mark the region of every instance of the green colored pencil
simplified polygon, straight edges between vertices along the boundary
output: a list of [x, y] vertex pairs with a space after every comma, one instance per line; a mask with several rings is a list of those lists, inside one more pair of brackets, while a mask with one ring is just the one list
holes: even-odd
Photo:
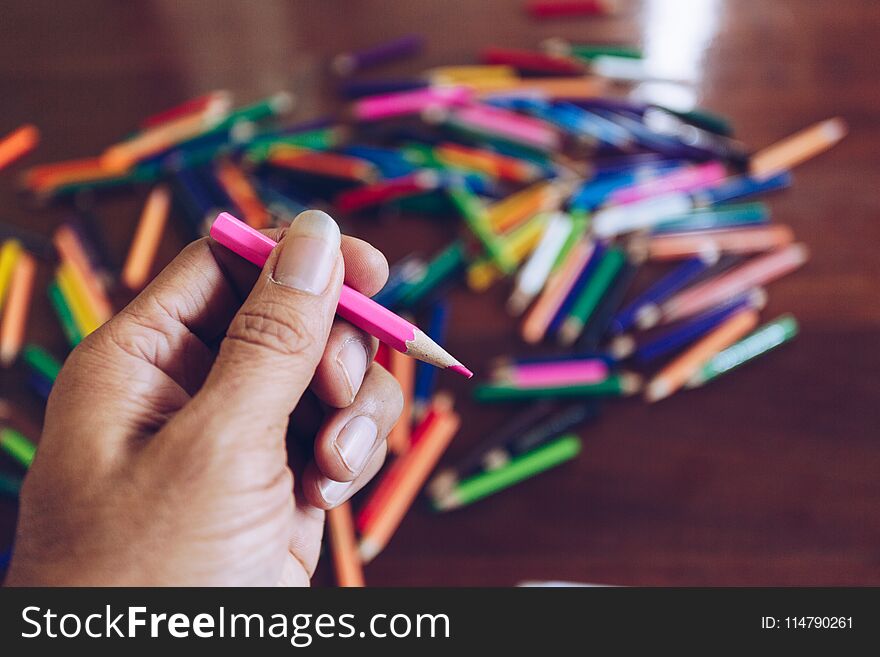
[[590, 224], [590, 213], [580, 209], [569, 212], [572, 219], [572, 228], [566, 241], [556, 258], [551, 271], [554, 271], [562, 265], [571, 249], [581, 238], [586, 232]]
[[453, 183], [447, 187], [447, 193], [458, 211], [462, 216], [471, 232], [475, 235], [495, 264], [505, 273], [511, 273], [515, 267], [505, 252], [499, 236], [492, 229], [488, 222], [486, 209], [479, 197], [471, 192], [463, 183]]
[[531, 451], [516, 457], [499, 468], [475, 475], [460, 482], [441, 498], [433, 500], [435, 509], [441, 511], [449, 510], [469, 504], [512, 486], [517, 483], [574, 458], [580, 452], [582, 444], [581, 439], [573, 434], [567, 434]]
[[412, 143], [408, 143], [399, 150], [406, 161], [417, 166], [443, 170], [447, 170], [450, 168], [438, 158], [433, 147], [424, 144]]
[[340, 142], [342, 132], [338, 127], [332, 126], [289, 135], [270, 135], [263, 137], [256, 137], [248, 146], [245, 152], [248, 160], [254, 163], [261, 162], [268, 158], [273, 148], [277, 146], [293, 146], [323, 151], [337, 146]]
[[254, 123], [287, 113], [293, 108], [294, 98], [291, 93], [283, 91], [244, 107], [234, 110], [210, 130], [206, 134], [228, 129], [241, 122], [249, 122]]
[[23, 466], [27, 468], [31, 465], [36, 451], [36, 445], [21, 433], [9, 427], [0, 429], [0, 447]]
[[740, 366], [793, 339], [798, 333], [798, 322], [792, 314], [785, 314], [760, 327], [739, 341], [718, 353], [705, 364], [700, 369], [686, 384], [687, 389], [700, 386]]
[[50, 381], [54, 382], [61, 368], [62, 364], [43, 348], [33, 344], [27, 344], [22, 351], [22, 357], [25, 363], [31, 368]]
[[660, 107], [663, 109], [687, 122], [690, 122], [699, 127], [704, 127], [709, 130], [718, 134], [726, 136], [730, 136], [733, 133], [731, 123], [727, 118], [703, 109], [695, 109], [687, 111], [674, 110], [667, 107]]
[[618, 247], [611, 247], [606, 250], [587, 284], [581, 292], [559, 330], [559, 340], [563, 345], [572, 345], [580, 335], [588, 321], [626, 261], [626, 255], [624, 250]]
[[461, 240], [455, 240], [432, 259], [425, 267], [424, 275], [419, 279], [407, 285], [401, 295], [399, 302], [402, 307], [410, 307], [418, 303], [440, 285], [461, 270], [466, 262], [465, 246]]
[[578, 59], [589, 62], [601, 56], [610, 56], [631, 59], [643, 59], [643, 54], [640, 49], [632, 47], [615, 45], [591, 44], [570, 44], [569, 49], [570, 55]]
[[603, 381], [592, 384], [571, 385], [547, 387], [519, 387], [514, 385], [498, 383], [485, 383], [476, 387], [474, 393], [475, 400], [482, 402], [497, 402], [555, 398], [577, 398], [599, 396], [615, 397], [632, 395], [639, 391], [641, 384], [641, 379], [638, 375], [630, 373], [614, 374]]
[[764, 202], [722, 205], [716, 207], [699, 209], [683, 215], [673, 216], [663, 220], [653, 228], [652, 232], [656, 234], [713, 229], [721, 229], [742, 227], [765, 223], [769, 219], [770, 213], [769, 208]]
[[0, 473], [0, 495], [4, 495], [13, 498], [18, 496], [22, 483], [22, 477]]
[[73, 315], [56, 282], [52, 281], [48, 286], [47, 292], [51, 303], [58, 317], [65, 335], [71, 347], [75, 347], [82, 340], [82, 336], [73, 318]]

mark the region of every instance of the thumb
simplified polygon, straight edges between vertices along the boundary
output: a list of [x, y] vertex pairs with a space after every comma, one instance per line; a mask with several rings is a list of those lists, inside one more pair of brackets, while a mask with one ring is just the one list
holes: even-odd
[[214, 364], [203, 386], [187, 408], [202, 428], [221, 427], [226, 431], [277, 436], [276, 429], [286, 426], [287, 420], [312, 378], [324, 350], [334, 316], [344, 275], [344, 264], [340, 250], [340, 231], [334, 220], [324, 212], [311, 210], [298, 215], [279, 244], [272, 252], [250, 294], [230, 324]]

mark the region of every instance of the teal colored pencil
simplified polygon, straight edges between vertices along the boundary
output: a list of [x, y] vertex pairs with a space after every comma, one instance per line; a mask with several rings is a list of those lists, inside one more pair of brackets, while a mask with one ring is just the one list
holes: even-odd
[[435, 509], [442, 511], [454, 509], [477, 501], [574, 458], [580, 452], [582, 444], [579, 436], [567, 434], [531, 451], [516, 457], [501, 467], [475, 475], [460, 482], [450, 491], [440, 498], [433, 500]]
[[725, 205], [708, 208], [699, 209], [687, 214], [667, 218], [653, 228], [652, 233], [659, 234], [704, 230], [736, 228], [766, 224], [770, 217], [769, 207], [763, 202]]
[[16, 498], [19, 494], [22, 483], [22, 477], [0, 473], [0, 495]]
[[71, 311], [66, 302], [56, 282], [54, 281], [48, 285], [47, 292], [51, 303], [58, 317], [64, 333], [71, 347], [75, 347], [82, 340], [82, 336], [73, 318]]
[[793, 339], [797, 334], [799, 329], [797, 321], [793, 315], [785, 314], [760, 327], [739, 341], [718, 353], [705, 364], [700, 369], [686, 384], [687, 389], [700, 386], [736, 368]]
[[564, 345], [571, 345], [577, 340], [590, 318], [626, 261], [626, 255], [623, 249], [616, 247], [610, 247], [605, 252], [587, 284], [581, 292], [559, 330], [559, 341]]

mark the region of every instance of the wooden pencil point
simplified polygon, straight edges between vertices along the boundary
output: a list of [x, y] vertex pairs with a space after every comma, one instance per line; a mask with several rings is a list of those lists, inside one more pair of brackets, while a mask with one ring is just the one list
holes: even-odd
[[381, 546], [379, 544], [368, 539], [363, 539], [358, 545], [358, 553], [363, 564], [368, 564], [378, 555], [381, 550]]
[[406, 355], [439, 367], [450, 370], [469, 378], [474, 374], [420, 329], [415, 329], [412, 340], [406, 340]]
[[646, 388], [644, 396], [645, 400], [649, 403], [654, 403], [668, 397], [671, 393], [670, 386], [663, 380], [658, 380], [654, 379]]
[[635, 339], [629, 335], [621, 335], [613, 339], [610, 346], [611, 354], [617, 359], [622, 359], [627, 357], [632, 354], [636, 346]]

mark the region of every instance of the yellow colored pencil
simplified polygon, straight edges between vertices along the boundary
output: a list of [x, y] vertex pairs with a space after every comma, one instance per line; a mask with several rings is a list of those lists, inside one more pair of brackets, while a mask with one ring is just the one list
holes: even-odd
[[84, 292], [77, 281], [72, 269], [68, 263], [62, 263], [58, 268], [56, 273], [59, 290], [67, 303], [80, 334], [84, 337], [94, 331], [102, 324], [91, 308]]
[[9, 289], [16, 266], [23, 249], [22, 244], [17, 240], [12, 239], [4, 241], [0, 250], [0, 308], [2, 308], [6, 295]]

